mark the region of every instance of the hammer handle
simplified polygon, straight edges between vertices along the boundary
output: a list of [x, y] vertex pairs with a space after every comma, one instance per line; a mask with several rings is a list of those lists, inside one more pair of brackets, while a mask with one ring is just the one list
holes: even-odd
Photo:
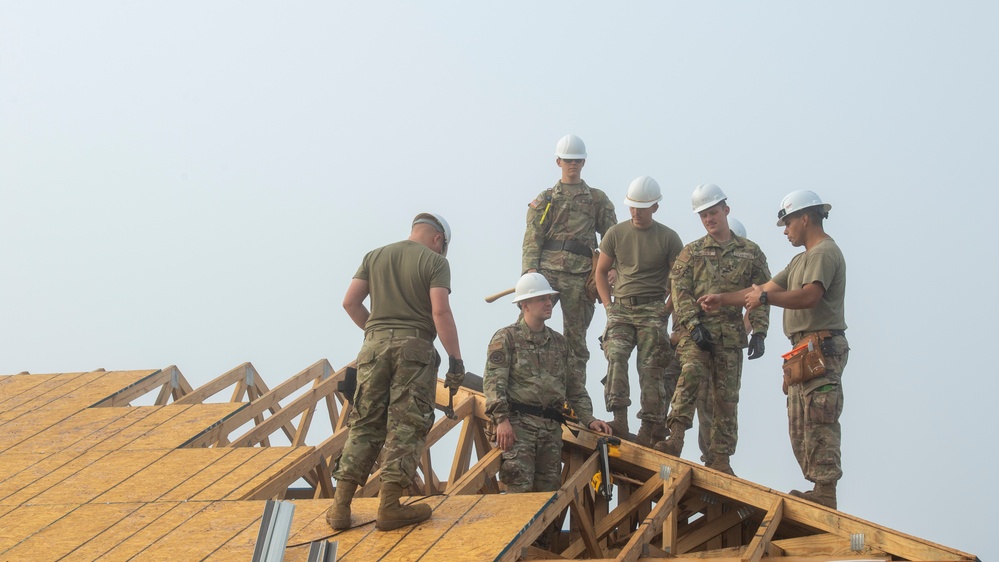
[[515, 288], [510, 288], [501, 292], [485, 297], [485, 301], [488, 303], [491, 303], [504, 296], [511, 294], [515, 292]]

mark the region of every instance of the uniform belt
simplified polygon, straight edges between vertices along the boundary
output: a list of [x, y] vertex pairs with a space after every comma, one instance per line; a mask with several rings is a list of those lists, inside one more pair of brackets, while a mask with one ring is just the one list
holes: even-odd
[[845, 336], [845, 330], [816, 330], [814, 331], [809, 331], [797, 332], [791, 336], [792, 345], [795, 345], [805, 337], [810, 334], [816, 333], [827, 332], [832, 336]]
[[564, 250], [588, 258], [592, 258], [592, 249], [588, 246], [574, 240], [546, 240], [541, 247], [545, 250], [555, 251]]
[[408, 328], [409, 329], [373, 329], [365, 333], [365, 340], [381, 338], [406, 337], [416, 337], [428, 341], [433, 341], [435, 336], [424, 330]]
[[662, 296], [650, 296], [648, 297], [614, 297], [614, 302], [617, 303], [627, 304], [631, 306], [636, 306], [656, 302], [664, 302], [665, 298]]
[[565, 417], [556, 409], [549, 407], [544, 407], [525, 404], [512, 401], [509, 401], [510, 408], [512, 411], [552, 420], [560, 423], [565, 423]]

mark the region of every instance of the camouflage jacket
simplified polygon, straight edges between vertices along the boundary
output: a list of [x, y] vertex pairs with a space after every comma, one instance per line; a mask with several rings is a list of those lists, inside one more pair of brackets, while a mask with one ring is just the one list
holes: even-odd
[[[743, 321], [743, 307], [726, 306], [711, 314], [704, 313], [696, 300], [706, 294], [738, 291], [755, 284], [762, 285], [771, 279], [765, 256], [761, 249], [750, 240], [734, 236], [730, 243], [721, 245], [708, 235], [685, 246], [677, 258], [670, 274], [674, 311], [674, 325], [680, 327], [681, 334], [685, 334], [699, 322], [708, 329], [716, 343], [724, 347], [744, 347], [748, 345], [746, 332]], [[764, 305], [750, 313], [750, 321], [754, 331], [765, 333], [769, 326], [769, 306]]]
[[568, 400], [582, 424], [587, 427], [595, 419], [590, 398], [587, 393], [582, 373], [570, 371], [574, 362], [565, 337], [553, 329], [545, 327], [544, 332], [533, 334], [523, 318], [516, 323], [498, 330], [489, 343], [488, 356], [483, 378], [483, 387], [486, 400], [486, 412], [496, 425], [511, 416], [510, 400], [531, 406], [561, 406], [564, 400]]
[[592, 249], [598, 248], [596, 234], [603, 235], [609, 228], [618, 222], [613, 205], [603, 191], [590, 187], [584, 182], [578, 185], [563, 185], [560, 180], [551, 188], [544, 191], [529, 204], [526, 220], [527, 224], [523, 244], [522, 273], [532, 269], [545, 269], [580, 274], [588, 273], [592, 267], [591, 258], [563, 250], [553, 251], [541, 249], [546, 240], [574, 240]]

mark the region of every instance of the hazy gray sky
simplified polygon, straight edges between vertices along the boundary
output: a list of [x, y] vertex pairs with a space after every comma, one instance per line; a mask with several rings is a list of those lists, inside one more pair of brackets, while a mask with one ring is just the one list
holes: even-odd
[[[781, 198], [791, 190], [811, 188], [834, 206], [827, 226], [848, 259], [847, 317], [852, 354], [846, 372], [841, 510], [988, 559], [999, 553], [990, 534], [999, 492], [995, 479], [997, 371], [991, 359], [996, 252], [980, 240], [992, 232], [999, 164], [998, 8], [992, 2], [657, 2], [357, 3], [174, 2], [170, 3], [5, 1], [0, 26], [0, 373], [159, 368], [176, 363], [196, 387], [244, 361], [251, 361], [272, 386], [324, 356], [337, 368], [352, 360], [362, 336], [339, 305], [351, 277], [367, 250], [408, 236], [411, 217], [424, 210], [442, 213], [452, 225], [453, 304], [467, 366], [481, 373], [488, 338], [517, 315], [508, 298], [490, 305], [482, 297], [513, 285], [519, 275], [526, 203], [559, 178], [552, 151], [558, 138], [571, 132], [584, 138], [590, 155], [582, 176], [619, 205], [632, 178], [651, 174], [666, 195], [656, 219], [676, 229], [686, 243], [704, 234], [688, 199], [695, 184], [716, 182], [776, 272], [796, 253], [773, 222]], [[781, 310], [774, 309], [766, 356], [744, 366], [736, 472], [747, 479], [784, 491], [806, 485], [790, 450], [780, 384]], [[606, 317], [599, 310], [590, 331], [588, 387], [601, 416], [604, 363], [595, 343]]]

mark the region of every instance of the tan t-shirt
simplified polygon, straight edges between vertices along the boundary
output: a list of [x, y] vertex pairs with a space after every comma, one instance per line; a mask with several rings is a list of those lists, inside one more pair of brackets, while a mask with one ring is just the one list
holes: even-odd
[[653, 222], [649, 228], [640, 230], [629, 220], [620, 222], [609, 229], [601, 241], [600, 251], [616, 261], [617, 279], [613, 292], [615, 297], [641, 297], [662, 296], [664, 301], [669, 290], [669, 278], [670, 270], [683, 245], [677, 233], [661, 223]]
[[795, 333], [825, 330], [843, 330], [847, 328], [844, 311], [846, 278], [846, 263], [842, 252], [831, 237], [821, 241], [811, 249], [795, 256], [786, 268], [774, 277], [773, 281], [786, 290], [795, 290], [815, 282], [820, 282], [826, 291], [818, 303], [813, 309], [785, 309], [783, 319], [784, 332], [789, 338]]
[[373, 250], [366, 255], [353, 278], [368, 280], [370, 296], [370, 315], [365, 326], [365, 333], [377, 329], [392, 329], [405, 328], [426, 330], [429, 334], [436, 334], [429, 291], [433, 287], [442, 287], [450, 290], [450, 271], [447, 259], [417, 242], [406, 240]]

